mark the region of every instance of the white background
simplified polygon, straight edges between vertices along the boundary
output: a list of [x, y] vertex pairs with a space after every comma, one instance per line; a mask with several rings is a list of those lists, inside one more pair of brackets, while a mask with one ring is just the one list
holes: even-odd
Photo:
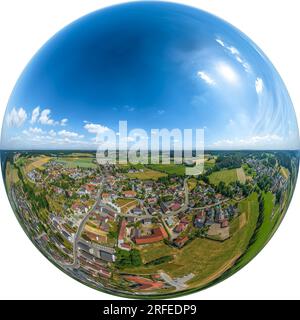
[[[71, 22], [85, 14], [105, 6], [126, 1], [80, 0], [9, 0], [0, 2], [0, 119], [2, 119], [9, 96], [18, 77], [27, 63], [35, 53], [52, 35]], [[230, 22], [254, 40], [273, 62], [288, 87], [299, 121], [300, 113], [300, 92], [299, 88], [300, 54], [299, 36], [300, 24], [299, 14], [300, 4], [299, 0], [210, 0], [184, 1], [179, 2], [204, 9]], [[0, 189], [0, 299], [114, 299], [113, 296], [98, 292], [77, 282], [63, 273], [46, 260], [38, 250], [34, 247], [17, 222], [6, 196], [1, 178]], [[300, 222], [298, 209], [300, 204], [299, 183], [286, 218], [273, 238], [267, 246], [253, 261], [232, 277], [214, 287], [180, 299], [300, 299], [300, 252], [299, 248], [300, 240]]]

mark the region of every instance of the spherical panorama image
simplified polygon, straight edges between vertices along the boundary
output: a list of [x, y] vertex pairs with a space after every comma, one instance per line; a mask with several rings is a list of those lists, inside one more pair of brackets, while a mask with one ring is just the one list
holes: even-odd
[[247, 264], [267, 243], [281, 223], [292, 197], [298, 173], [299, 132], [293, 106], [283, 81], [263, 52], [248, 38], [233, 26], [210, 14], [188, 6], [156, 1], [142, 1], [113, 6], [89, 14], [69, 25], [50, 39], [31, 60], [17, 82], [9, 100], [2, 127], [1, 146], [2, 172], [9, 200], [21, 226], [35, 246], [55, 265], [73, 278], [95, 289], [120, 296], [143, 298], [169, 298], [198, 291], [226, 279]]

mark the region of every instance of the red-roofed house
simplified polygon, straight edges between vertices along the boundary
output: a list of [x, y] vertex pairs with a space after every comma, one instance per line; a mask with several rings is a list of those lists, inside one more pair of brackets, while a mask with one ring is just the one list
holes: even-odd
[[144, 244], [148, 244], [158, 242], [168, 237], [167, 233], [166, 232], [162, 226], [156, 228], [154, 228], [151, 235], [136, 237], [135, 237], [134, 241], [135, 239], [136, 244], [140, 245]]
[[180, 209], [181, 207], [182, 206], [178, 203], [173, 203], [170, 208], [171, 208], [172, 211], [176, 211]]
[[186, 243], [189, 239], [188, 236], [184, 236], [186, 237], [181, 238], [183, 237], [180, 237], [174, 240], [174, 244], [179, 248], [182, 248]]
[[121, 223], [121, 224], [118, 237], [118, 246], [120, 247], [124, 242], [125, 237], [126, 233], [126, 229], [127, 223], [125, 219], [123, 219]]
[[131, 190], [126, 190], [128, 191], [124, 191], [123, 194], [126, 198], [132, 198], [136, 197], [136, 192]]

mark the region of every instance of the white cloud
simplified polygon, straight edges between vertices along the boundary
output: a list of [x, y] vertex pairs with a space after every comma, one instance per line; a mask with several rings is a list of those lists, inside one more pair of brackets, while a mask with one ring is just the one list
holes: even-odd
[[206, 72], [202, 71], [198, 71], [197, 75], [208, 84], [211, 85], [215, 85], [215, 82]]
[[34, 128], [30, 127], [28, 131], [29, 133], [34, 134], [45, 134], [45, 132], [40, 128], [36, 127]]
[[19, 127], [23, 125], [27, 118], [27, 114], [25, 110], [23, 108], [19, 108], [18, 110], [15, 108], [14, 107], [10, 113], [8, 113], [6, 120], [9, 127]]
[[241, 59], [239, 55], [240, 55], [239, 51], [234, 47], [232, 46], [230, 46], [226, 48], [232, 53], [230, 54], [232, 54], [236, 56], [237, 56], [238, 59]]
[[225, 43], [220, 39], [216, 39], [217, 44], [218, 43], [223, 47], [225, 47]]
[[217, 38], [216, 41], [218, 43], [224, 48], [235, 58], [237, 62], [239, 62], [247, 73], [249, 73], [251, 72], [251, 68], [248, 62], [244, 59], [242, 57], [239, 51], [236, 47], [228, 45], [222, 40]]
[[63, 130], [62, 130], [58, 132], [58, 135], [64, 138], [82, 138], [85, 136], [81, 135], [77, 134], [79, 133]]
[[127, 105], [124, 106], [124, 107], [127, 111], [131, 112], [135, 111], [135, 108], [131, 106]]
[[250, 136], [246, 138], [236, 139], [225, 139], [217, 141], [212, 144], [212, 147], [217, 148], [223, 148], [228, 149], [232, 148], [237, 149], [245, 149], [249, 148], [249, 149], [253, 148], [254, 149], [271, 148], [275, 149], [282, 146], [284, 142], [284, 140], [281, 136], [274, 134], [265, 134], [267, 135], [262, 135]]
[[242, 65], [247, 73], [250, 73], [251, 71], [251, 67], [247, 62], [243, 62]]
[[31, 123], [33, 124], [37, 121], [40, 114], [40, 108], [39, 106], [35, 108], [32, 112], [32, 114], [30, 122]]
[[61, 120], [60, 123], [61, 126], [66, 126], [68, 121], [68, 120], [69, 119], [65, 118]]
[[51, 130], [48, 132], [49, 136], [54, 137], [56, 136], [56, 132], [53, 130]]
[[85, 124], [84, 128], [90, 133], [97, 134], [101, 134], [106, 132], [110, 129], [108, 127], [100, 125], [101, 124], [87, 123], [89, 124]]
[[263, 85], [263, 80], [261, 78], [257, 78], [255, 82], [255, 86], [257, 94], [261, 94], [263, 90], [264, 84]]
[[51, 110], [49, 109], [44, 109], [41, 113], [39, 118], [39, 122], [44, 125], [54, 125], [56, 124], [54, 120], [52, 119], [51, 118], [50, 113], [51, 115]]

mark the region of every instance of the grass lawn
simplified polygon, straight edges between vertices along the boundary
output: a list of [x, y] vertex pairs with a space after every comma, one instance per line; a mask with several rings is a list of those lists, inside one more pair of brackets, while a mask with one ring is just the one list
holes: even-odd
[[142, 256], [146, 257], [147, 261], [160, 256], [175, 253], [175, 257], [173, 261], [156, 266], [145, 266], [128, 269], [125, 271], [137, 274], [150, 273], [156, 273], [161, 269], [173, 277], [181, 277], [190, 273], [196, 276], [189, 281], [189, 287], [194, 288], [205, 285], [211, 281], [217, 278], [233, 265], [237, 259], [241, 256], [246, 249], [250, 239], [255, 229], [258, 216], [258, 203], [256, 194], [253, 194], [240, 203], [241, 209], [247, 214], [247, 223], [236, 231], [228, 240], [221, 242], [205, 239], [198, 238], [192, 241], [180, 250], [176, 249], [170, 252], [173, 248], [163, 247], [167, 245], [161, 244], [157, 247], [154, 246], [152, 250], [148, 249], [146, 252], [142, 252]]
[[138, 201], [134, 199], [128, 199], [120, 198], [116, 200], [117, 205], [121, 208], [121, 212], [123, 213], [127, 213], [129, 209], [136, 207], [138, 205]]
[[214, 172], [209, 176], [209, 180], [211, 184], [217, 185], [222, 181], [228, 184], [235, 181], [239, 180], [243, 183], [245, 182], [246, 178], [242, 168], [238, 168], [240, 169], [227, 169], [219, 171]]
[[133, 179], [148, 180], [158, 180], [159, 178], [167, 176], [165, 173], [145, 168], [143, 172], [128, 173], [126, 174], [129, 178]]
[[138, 201], [133, 199], [118, 198], [116, 201], [116, 204], [120, 207], [126, 206], [127, 205], [133, 202], [136, 202], [134, 203], [138, 204]]

